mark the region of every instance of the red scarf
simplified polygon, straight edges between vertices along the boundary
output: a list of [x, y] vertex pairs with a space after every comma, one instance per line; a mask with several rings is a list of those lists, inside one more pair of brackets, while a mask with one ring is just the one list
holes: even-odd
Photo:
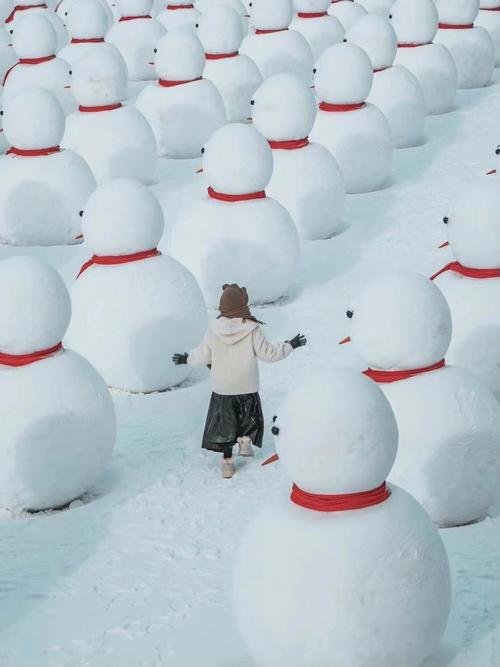
[[139, 19], [149, 19], [153, 18], [149, 15], [141, 15], [139, 16], [122, 16], [119, 20], [119, 22], [121, 22]]
[[10, 23], [14, 20], [15, 14], [19, 11], [23, 11], [34, 8], [43, 8], [47, 9], [49, 7], [44, 3], [39, 4], [33, 4], [24, 6], [20, 5], [16, 5], [13, 9], [9, 15], [5, 20], [6, 24]]
[[274, 149], [295, 150], [307, 146], [309, 143], [308, 137], [302, 139], [281, 141], [267, 140], [271, 148]]
[[340, 494], [330, 495], [309, 493], [301, 489], [295, 484], [293, 484], [292, 491], [290, 498], [292, 502], [304, 508], [320, 512], [331, 512], [355, 510], [362, 509], [380, 504], [388, 499], [392, 493], [390, 489], [384, 481], [380, 486], [370, 491], [346, 494]]
[[81, 105], [78, 107], [80, 112], [89, 113], [108, 111], [114, 110], [122, 107], [122, 103], [117, 103], [113, 104], [100, 106], [83, 106]]
[[158, 82], [160, 86], [165, 87], [172, 87], [189, 83], [196, 81], [202, 80], [202, 76], [200, 76], [196, 78], [191, 80], [168, 80], [158, 79], [160, 80]]
[[438, 26], [439, 29], [470, 29], [474, 27], [474, 24], [458, 24], [456, 25], [444, 23], [439, 23]]
[[348, 112], [360, 109], [367, 105], [365, 102], [350, 104], [332, 104], [325, 102], [319, 102], [319, 109], [323, 111], [330, 112]]
[[289, 29], [287, 28], [283, 28], [279, 29], [256, 29], [255, 32], [256, 35], [261, 35], [275, 33], [279, 32], [286, 31]]
[[496, 7], [490, 8], [480, 8], [480, 11], [500, 11], [500, 6]]
[[500, 278], [500, 269], [481, 269], [466, 267], [462, 265], [457, 261], [453, 261], [445, 266], [433, 275], [430, 279], [433, 280], [442, 274], [448, 271], [455, 272], [467, 277], [475, 279], [479, 279]]
[[194, 5], [193, 4], [189, 4], [187, 5], [167, 5], [166, 9], [169, 10], [173, 10], [190, 9], [194, 8]]
[[310, 13], [304, 12], [299, 12], [297, 15], [298, 17], [306, 19], [313, 18], [318, 18], [329, 15], [326, 13], [328, 12], [314, 12]]
[[444, 359], [431, 366], [422, 368], [407, 370], [403, 370], [389, 371], [369, 369], [363, 371], [363, 374], [378, 383], [384, 384], [391, 383], [403, 380], [442, 368], [445, 366], [445, 360]]
[[234, 202], [247, 201], [266, 198], [266, 194], [265, 191], [261, 191], [252, 193], [235, 195], [220, 193], [216, 191], [210, 186], [208, 189], [208, 195], [213, 199], [226, 202]]
[[432, 42], [422, 43], [398, 43], [397, 46], [399, 48], [414, 48], [432, 44], [434, 42], [430, 41]]
[[22, 149], [11, 146], [5, 153], [23, 157], [29, 157], [46, 156], [60, 151], [60, 147], [58, 146], [44, 148], [38, 149]]
[[12, 367], [19, 367], [28, 365], [36, 362], [53, 355], [63, 349], [62, 343], [60, 341], [58, 344], [50, 348], [22, 355], [14, 354], [0, 353], [0, 365]]
[[105, 41], [103, 37], [99, 37], [95, 38], [72, 38], [70, 43], [72, 44], [93, 43], [104, 43]]
[[149, 258], [155, 257], [161, 255], [157, 248], [126, 255], [110, 256], [99, 256], [93, 255], [90, 260], [83, 264], [76, 278], [77, 279], [89, 268], [94, 265], [116, 265], [134, 262]]
[[237, 52], [219, 54], [215, 54], [205, 53], [205, 58], [208, 60], [216, 60], [235, 57], [239, 55], [239, 51], [235, 51]]
[[30, 65], [34, 65], [50, 61], [57, 57], [54, 55], [47, 56], [35, 58], [21, 58], [18, 62], [13, 65], [6, 71], [2, 84], [4, 87], [8, 77], [14, 68], [21, 64]]
[[384, 71], [390, 68], [392, 66], [388, 65], [390, 66], [386, 66], [374, 69], [373, 72], [376, 73], [383, 71]]

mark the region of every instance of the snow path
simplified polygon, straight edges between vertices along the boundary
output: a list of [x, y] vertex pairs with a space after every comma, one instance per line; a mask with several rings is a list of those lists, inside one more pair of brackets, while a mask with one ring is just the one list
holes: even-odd
[[[84, 505], [67, 512], [0, 520], [0, 667], [250, 667], [252, 663], [234, 631], [229, 602], [232, 557], [243, 528], [258, 506], [275, 494], [289, 492], [279, 464], [262, 470], [258, 460], [239, 461], [238, 474], [230, 481], [219, 479], [218, 458], [198, 449], [209, 392], [205, 374], [191, 385], [171, 392], [146, 396], [115, 395], [119, 424], [118, 442], [112, 464]], [[396, 152], [393, 185], [379, 193], [350, 197], [345, 232], [335, 239], [305, 245], [297, 281], [289, 297], [276, 306], [256, 310], [274, 339], [290, 337], [300, 330], [308, 335], [310, 345], [278, 366], [262, 368], [262, 395], [268, 423], [281, 396], [295, 379], [326, 365], [361, 365], [349, 347], [336, 344], [349, 330], [345, 316], [350, 296], [372, 271], [384, 266], [406, 267], [429, 274], [450, 259], [447, 251], [436, 248], [446, 235], [442, 220], [465, 178], [485, 172], [494, 163], [494, 150], [499, 141], [500, 84], [485, 89], [460, 93], [457, 112], [427, 120], [427, 142], [422, 147]], [[454, 581], [453, 610], [443, 646], [426, 667], [497, 667], [500, 663], [500, 518], [463, 528], [441, 531], [449, 551]], [[199, 162], [162, 163], [162, 178], [169, 179], [156, 186], [170, 226], [184, 201], [203, 194], [203, 177], [195, 174]], [[84, 247], [45, 249], [0, 248], [0, 256], [31, 253], [46, 257], [69, 280], [89, 253]], [[272, 437], [267, 433], [263, 453], [272, 453]], [[161, 247], [168, 251], [168, 230]]]

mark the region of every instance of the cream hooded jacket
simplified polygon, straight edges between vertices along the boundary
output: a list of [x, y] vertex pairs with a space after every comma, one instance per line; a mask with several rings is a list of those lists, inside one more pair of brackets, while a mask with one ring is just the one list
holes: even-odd
[[188, 359], [188, 365], [196, 367], [202, 367], [211, 364], [211, 372], [213, 391], [218, 394], [225, 395], [239, 395], [259, 392], [259, 379], [258, 360], [266, 362], [276, 362], [285, 358], [294, 350], [288, 342], [273, 344], [267, 341], [259, 324], [253, 321], [236, 318], [231, 319], [222, 317], [212, 321], [203, 341], [198, 348], [190, 352]]

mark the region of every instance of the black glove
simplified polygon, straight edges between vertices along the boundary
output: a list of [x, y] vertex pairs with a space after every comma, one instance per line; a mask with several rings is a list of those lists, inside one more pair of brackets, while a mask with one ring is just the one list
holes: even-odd
[[173, 355], [172, 360], [175, 365], [183, 365], [187, 364], [188, 354], [189, 353], [185, 353], [181, 354], [177, 353]]
[[301, 334], [297, 334], [294, 338], [288, 341], [287, 341], [292, 347], [295, 351], [295, 349], [306, 345], [307, 341], [307, 339]]

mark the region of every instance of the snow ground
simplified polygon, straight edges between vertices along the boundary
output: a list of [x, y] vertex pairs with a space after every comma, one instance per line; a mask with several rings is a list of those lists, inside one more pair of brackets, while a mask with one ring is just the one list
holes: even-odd
[[[231, 481], [219, 479], [218, 458], [198, 448], [210, 389], [205, 373], [177, 391], [141, 396], [115, 394], [119, 431], [114, 460], [84, 505], [64, 512], [0, 519], [0, 667], [249, 667], [253, 664], [236, 634], [229, 604], [232, 560], [242, 530], [259, 505], [275, 495], [289, 491], [279, 464], [262, 469], [259, 460], [274, 450], [269, 432], [258, 460], [239, 461], [238, 473]], [[284, 339], [302, 330], [309, 337], [309, 345], [278, 366], [262, 368], [262, 395], [268, 422], [287, 387], [301, 376], [326, 365], [362, 366], [349, 347], [336, 344], [348, 332], [345, 314], [350, 296], [370, 273], [384, 266], [405, 267], [429, 274], [450, 260], [447, 251], [436, 248], [446, 235], [442, 221], [464, 179], [485, 172], [494, 163], [494, 150], [499, 141], [500, 83], [486, 89], [460, 93], [456, 112], [428, 120], [426, 145], [396, 153], [393, 184], [376, 194], [349, 197], [345, 232], [326, 242], [306, 243], [295, 287], [278, 305], [255, 310], [273, 339]], [[495, 513], [477, 525], [441, 531], [450, 555], [454, 588], [453, 610], [441, 650], [427, 662], [426, 667], [500, 667], [500, 518]], [[163, 182], [153, 188], [160, 197], [170, 226], [184, 201], [203, 193], [203, 177], [195, 174], [199, 161], [161, 164]], [[21, 250], [46, 257], [69, 281], [89, 252], [84, 247]], [[0, 248], [0, 257], [20, 253], [19, 249]], [[161, 248], [168, 251], [168, 228]]]

